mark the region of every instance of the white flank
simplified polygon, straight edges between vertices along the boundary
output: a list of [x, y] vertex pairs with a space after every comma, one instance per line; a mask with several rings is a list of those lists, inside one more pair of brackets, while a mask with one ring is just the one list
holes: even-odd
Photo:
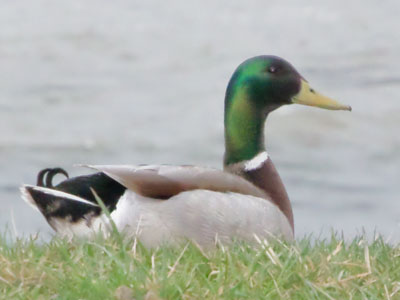
[[258, 154], [252, 159], [245, 162], [244, 169], [246, 171], [250, 171], [255, 170], [261, 167], [268, 159], [268, 153], [265, 151]]
[[97, 207], [98, 205], [84, 199], [80, 197], [60, 191], [52, 189], [41, 187], [29, 185], [24, 185], [21, 189], [22, 195], [25, 201], [34, 205], [36, 205], [35, 203], [30, 196], [28, 197], [25, 195], [28, 193], [25, 188], [31, 188], [37, 191], [43, 192], [43, 193], [55, 196], [56, 197], [61, 197], [70, 200], [83, 203], [88, 205]]

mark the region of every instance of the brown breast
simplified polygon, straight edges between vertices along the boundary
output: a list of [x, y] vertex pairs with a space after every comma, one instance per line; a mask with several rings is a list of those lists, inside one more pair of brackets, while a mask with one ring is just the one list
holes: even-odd
[[292, 209], [290, 201], [288, 195], [281, 179], [270, 157], [258, 168], [251, 170], [245, 170], [244, 164], [238, 164], [231, 166], [226, 166], [224, 170], [234, 173], [243, 177], [264, 191], [269, 197], [268, 199], [278, 206], [282, 212], [286, 215], [294, 232], [294, 221]]

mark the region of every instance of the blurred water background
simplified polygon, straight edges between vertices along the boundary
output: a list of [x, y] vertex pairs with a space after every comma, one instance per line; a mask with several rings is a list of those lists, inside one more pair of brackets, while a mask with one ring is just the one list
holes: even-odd
[[34, 184], [38, 170], [47, 167], [62, 166], [73, 175], [87, 173], [84, 169], [71, 167], [76, 163], [102, 164], [107, 163], [182, 163], [221, 167], [223, 151], [223, 99], [226, 85], [233, 71], [244, 59], [261, 54], [276, 54], [289, 60], [316, 89], [353, 107], [353, 112], [335, 112], [293, 105], [279, 109], [268, 118], [266, 134], [267, 149], [283, 179], [293, 204], [297, 237], [312, 233], [316, 236], [329, 236], [331, 228], [343, 232], [347, 239], [365, 230], [370, 237], [376, 232], [383, 233], [388, 240], [400, 242], [400, 59], [400, 2], [368, 0], [346, 1], [272, 1], [253, 0], [247, 1], [123, 1], [90, 0], [84, 1], [19, 0], [0, 0], [0, 227], [13, 226], [20, 236], [40, 231], [44, 237], [53, 233], [43, 217], [20, 199], [18, 188], [22, 183]]

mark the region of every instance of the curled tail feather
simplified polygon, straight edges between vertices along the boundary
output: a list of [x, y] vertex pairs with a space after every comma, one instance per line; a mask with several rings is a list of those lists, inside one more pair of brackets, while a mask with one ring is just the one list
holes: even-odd
[[40, 171], [37, 176], [37, 186], [43, 187], [52, 188], [54, 187], [52, 183], [53, 179], [57, 174], [61, 174], [65, 175], [68, 180], [69, 177], [68, 173], [63, 169], [58, 167], [56, 168], [46, 168]]

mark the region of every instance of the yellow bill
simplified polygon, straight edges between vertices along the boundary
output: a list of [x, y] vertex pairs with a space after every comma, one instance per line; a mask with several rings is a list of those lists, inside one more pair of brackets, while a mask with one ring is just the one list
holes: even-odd
[[352, 110], [351, 106], [342, 104], [336, 101], [317, 92], [311, 88], [308, 82], [303, 79], [301, 81], [301, 88], [298, 94], [291, 98], [293, 103], [294, 103], [323, 108], [331, 110], [346, 110], [350, 111]]

